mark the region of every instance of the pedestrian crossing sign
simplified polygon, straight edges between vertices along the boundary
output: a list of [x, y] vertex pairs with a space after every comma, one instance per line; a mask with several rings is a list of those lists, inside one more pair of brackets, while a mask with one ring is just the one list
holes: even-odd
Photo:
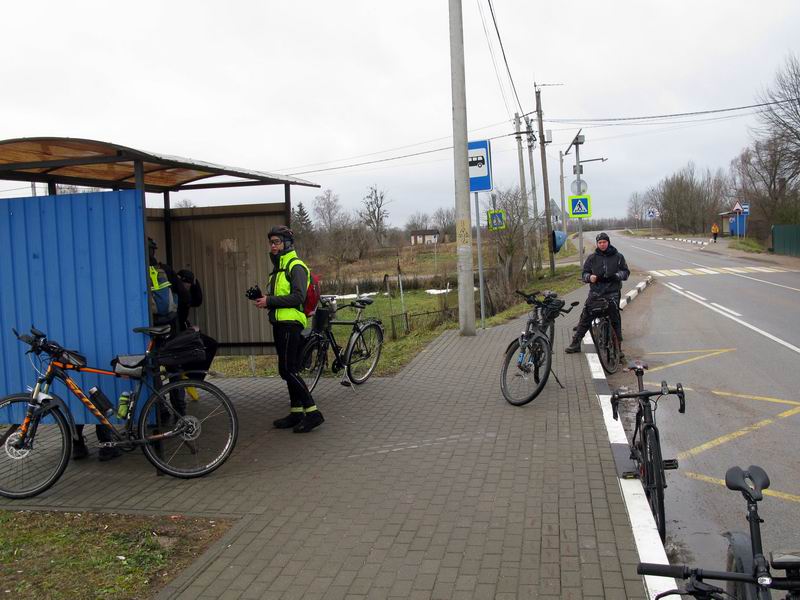
[[506, 218], [506, 214], [504, 210], [489, 210], [487, 213], [487, 222], [489, 231], [498, 231], [507, 229]]
[[569, 197], [569, 216], [572, 218], [591, 218], [592, 215], [591, 210], [591, 195], [577, 195]]

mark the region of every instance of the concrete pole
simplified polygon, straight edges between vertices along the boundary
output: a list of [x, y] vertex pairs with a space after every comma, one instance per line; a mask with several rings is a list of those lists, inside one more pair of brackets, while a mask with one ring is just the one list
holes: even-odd
[[529, 224], [529, 219], [527, 195], [527, 190], [524, 171], [524, 164], [522, 144], [522, 138], [520, 130], [520, 118], [518, 113], [515, 113], [515, 121], [516, 137], [518, 149], [520, 188], [523, 202], [522, 207], [522, 216], [523, 222], [522, 231], [523, 255], [527, 272], [530, 273], [531, 266], [529, 246], [528, 242]]
[[540, 90], [536, 89], [535, 95], [536, 99], [536, 109], [538, 120], [538, 124], [542, 167], [543, 191], [545, 202], [546, 228], [546, 232], [549, 255], [551, 276], [555, 277], [555, 264], [554, 251], [552, 237], [552, 224], [549, 198], [550, 198], [544, 137], [543, 120], [543, 115], [541, 107]]
[[565, 201], [565, 181], [563, 167], [563, 160], [564, 156], [563, 151], [559, 151], [560, 163], [560, 194], [562, 217], [562, 230], [566, 235], [567, 231], [567, 215]]
[[460, 334], [466, 336], [474, 336], [476, 332], [475, 327], [474, 285], [472, 264], [471, 223], [469, 193], [466, 98], [462, 12], [461, 0], [449, 0], [450, 59], [451, 63], [451, 83], [453, 122], [455, 193], [459, 314]]
[[[580, 144], [576, 138], [575, 145], [575, 157], [577, 185], [578, 194], [581, 194], [581, 167], [579, 158]], [[583, 218], [578, 218], [579, 255], [579, 261], [580, 265], [583, 265], [584, 246], [582, 233], [583, 227], [582, 228]]]
[[529, 168], [531, 180], [532, 201], [534, 218], [533, 233], [533, 239], [536, 272], [542, 269], [540, 238], [539, 216], [534, 166], [533, 151], [535, 144], [535, 140], [532, 131], [531, 123], [529, 118], [525, 117], [527, 133], [528, 133], [528, 148]]
[[476, 217], [476, 226], [477, 248], [478, 261], [479, 279], [480, 303], [481, 325], [481, 329], [485, 329], [485, 291], [483, 264], [482, 255], [481, 232], [480, 216], [478, 192], [474, 192], [474, 197]]

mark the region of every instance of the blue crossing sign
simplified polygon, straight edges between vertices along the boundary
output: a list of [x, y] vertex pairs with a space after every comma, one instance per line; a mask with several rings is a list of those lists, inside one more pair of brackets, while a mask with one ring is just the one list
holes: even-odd
[[492, 178], [491, 159], [490, 140], [480, 140], [476, 141], [468, 142], [468, 164], [469, 172], [470, 192], [492, 191], [493, 187]]
[[491, 231], [498, 231], [507, 229], [506, 220], [506, 214], [504, 210], [489, 210], [487, 213], [487, 217], [488, 229]]
[[568, 206], [569, 210], [569, 216], [572, 218], [591, 218], [591, 195], [576, 195], [569, 197], [569, 202]]

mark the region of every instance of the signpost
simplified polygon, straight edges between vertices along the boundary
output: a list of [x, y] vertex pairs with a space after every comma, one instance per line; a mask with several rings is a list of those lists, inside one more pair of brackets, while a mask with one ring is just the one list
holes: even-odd
[[[470, 189], [474, 194], [476, 221], [478, 265], [479, 275], [481, 322], [481, 328], [485, 328], [484, 276], [482, 258], [481, 230], [478, 192], [493, 190], [491, 162], [491, 149], [489, 140], [480, 140], [478, 141], [468, 142], [468, 166]], [[503, 228], [505, 228], [505, 219], [503, 218]]]

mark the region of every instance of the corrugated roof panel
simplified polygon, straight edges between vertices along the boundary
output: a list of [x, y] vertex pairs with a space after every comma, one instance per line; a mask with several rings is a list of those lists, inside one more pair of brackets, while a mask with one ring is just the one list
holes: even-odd
[[[132, 333], [131, 328], [149, 323], [142, 205], [135, 190], [0, 200], [0, 280], [12, 284], [0, 301], [0, 394], [4, 395], [25, 390], [26, 386], [35, 384], [36, 375], [24, 356], [25, 346], [15, 339], [11, 327], [26, 333], [32, 324], [47, 333], [50, 338], [85, 355], [92, 367], [110, 368], [109, 361], [118, 354], [141, 354], [146, 346], [146, 336]], [[75, 380], [86, 390], [96, 384], [113, 401], [123, 389], [132, 389], [132, 382], [94, 375], [76, 375]], [[68, 402], [77, 422], [95, 423], [94, 417], [59, 383], [53, 391]]]

